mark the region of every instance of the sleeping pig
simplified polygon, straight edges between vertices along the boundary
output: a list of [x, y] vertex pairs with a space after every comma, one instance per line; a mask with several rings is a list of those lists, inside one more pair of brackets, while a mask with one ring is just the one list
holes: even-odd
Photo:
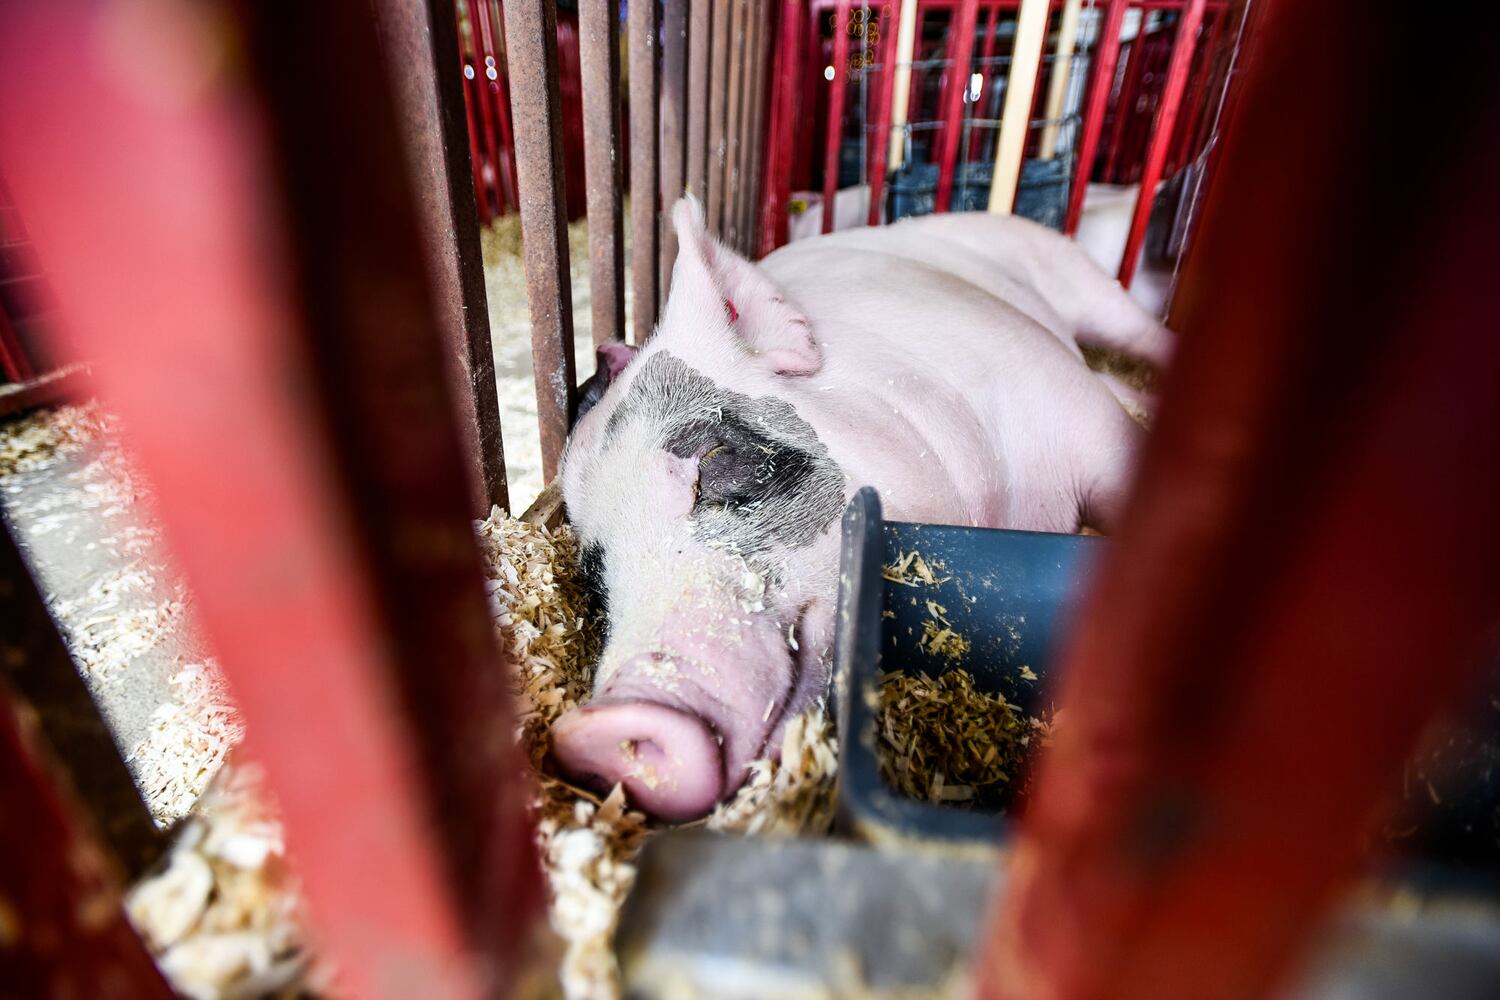
[[554, 723], [553, 755], [564, 774], [603, 791], [621, 781], [635, 806], [670, 821], [700, 817], [741, 785], [751, 762], [776, 751], [784, 724], [827, 691], [836, 597], [840, 514], [857, 488], [874, 485], [891, 519], [1065, 532], [1087, 524], [1107, 531], [1121, 510], [1141, 432], [1116, 397], [1128, 391], [1087, 368], [1078, 345], [1091, 343], [1163, 362], [1172, 338], [1069, 240], [1021, 218], [983, 214], [937, 215], [796, 242], [753, 265], [709, 237], [697, 203], [686, 199], [672, 212], [680, 249], [658, 331], [643, 349], [607, 346], [563, 458], [560, 476], [566, 510], [580, 540], [584, 575], [608, 627], [591, 700]]

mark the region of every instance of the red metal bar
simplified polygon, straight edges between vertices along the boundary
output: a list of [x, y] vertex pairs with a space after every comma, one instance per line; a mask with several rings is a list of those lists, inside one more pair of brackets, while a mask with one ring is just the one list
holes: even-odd
[[1131, 224], [1118, 274], [1120, 284], [1128, 289], [1134, 276], [1137, 258], [1144, 241], [1157, 185], [1160, 179], [1173, 135], [1204, 11], [1203, 0], [1197, 0], [1188, 6], [1178, 23], [1163, 93], [1161, 106], [1155, 122], [1147, 154]]
[[1169, 175], [1181, 169], [1192, 159], [1199, 147], [1196, 142], [1201, 130], [1201, 123], [1214, 96], [1212, 87], [1228, 14], [1220, 11], [1211, 17], [1206, 10], [1204, 26], [1208, 36], [1204, 45], [1200, 46], [1201, 64], [1190, 78], [1192, 82], [1184, 98], [1187, 117], [1179, 121], [1167, 169]]
[[653, 333], [657, 317], [659, 287], [658, 168], [657, 18], [654, 0], [631, 0], [628, 6], [628, 43], [631, 207], [633, 318], [633, 343], [644, 344]]
[[787, 209], [790, 202], [791, 172], [789, 168], [794, 157], [793, 149], [797, 82], [800, 68], [798, 57], [802, 44], [799, 32], [803, 22], [801, 3], [797, 0], [782, 0], [779, 30], [779, 48], [776, 93], [778, 112], [776, 143], [782, 158], [771, 174], [770, 197], [767, 212], [768, 243], [763, 244], [762, 256], [787, 243], [789, 226]]
[[490, 6], [495, 42], [496, 75], [491, 85], [493, 106], [498, 118], [499, 160], [497, 167], [497, 181], [506, 204], [519, 210], [520, 202], [514, 130], [511, 114], [512, 103], [509, 92], [508, 50], [505, 43], [505, 29], [502, 9], [499, 0], [485, 0]]
[[[101, 392], [129, 429], [133, 452], [156, 488], [156, 507], [247, 724], [249, 751], [265, 765], [324, 950], [340, 968], [340, 989], [366, 997], [476, 997], [504, 986], [539, 899], [511, 733], [508, 678], [497, 651], [474, 550], [463, 467], [395, 114], [383, 72], [367, 3], [235, 7], [227, 20], [193, 5], [151, 6], [123, 20], [114, 5], [37, 2], [0, 7], [0, 162], [54, 283], [66, 345], [93, 361]], [[116, 44], [79, 49], [77, 39], [105, 37]]]
[[488, 225], [496, 215], [496, 209], [485, 178], [484, 163], [484, 150], [477, 113], [480, 89], [476, 79], [479, 75], [475, 61], [468, 51], [466, 38], [461, 32], [460, 39], [465, 48], [462, 56], [464, 63], [463, 67], [467, 133], [470, 147], [470, 162], [475, 199], [479, 212], [481, 224]]
[[964, 0], [957, 10], [950, 36], [950, 51], [951, 57], [948, 83], [943, 92], [942, 122], [938, 182], [935, 201], [935, 212], [948, 212], [950, 207], [958, 147], [960, 143], [964, 101], [969, 85], [971, 70], [973, 44], [978, 12], [978, 0]]
[[1105, 183], [1119, 183], [1120, 156], [1139, 97], [1149, 53], [1145, 21], [1143, 17], [1140, 31], [1124, 50], [1125, 66], [1119, 98], [1115, 105], [1112, 126], [1108, 143], [1102, 177]]
[[1078, 154], [1063, 230], [1068, 235], [1076, 235], [1087, 187], [1092, 173], [1109, 96], [1117, 66], [1121, 27], [1129, 0], [1109, 0], [1102, 22], [1092, 61], [1091, 76], [1078, 143]]
[[[1316, 922], [1362, 862], [1357, 845], [1422, 730], [1494, 651], [1500, 539], [1483, 531], [1500, 487], [1500, 353], [1491, 316], [1492, 233], [1500, 218], [1500, 84], [1483, 57], [1500, 19], [1490, 10], [1458, 40], [1450, 27], [1374, 20], [1357, 0], [1316, 5], [1274, 0], [1254, 8], [1266, 25], [1193, 248], [1173, 324], [1184, 332], [1134, 494], [1066, 657], [1058, 738], [1042, 769], [984, 967], [985, 996], [1053, 999], [1281, 996], [1282, 977], [1316, 936]], [[1454, 141], [1423, 162], [1388, 157], [1388, 111], [1394, 105], [1427, 109], [1426, 124]], [[1286, 169], [1285, 150], [1298, 150], [1298, 170]]]
[[876, 226], [881, 222], [884, 191], [887, 173], [892, 110], [896, 72], [896, 44], [898, 35], [899, 3], [889, 0], [883, 7], [880, 64], [881, 68], [875, 115], [876, 126], [867, 156], [869, 175], [870, 198], [867, 219], [867, 225]]
[[0, 304], [0, 370], [10, 382], [18, 384], [28, 382], [36, 377], [36, 373], [19, 338], [16, 334], [5, 308]]
[[838, 0], [834, 15], [832, 64], [834, 75], [828, 86], [828, 115], [825, 132], [822, 232], [829, 233], [833, 231], [842, 140], [844, 107], [849, 78], [849, 19], [851, 0]]
[[588, 232], [590, 251], [591, 333], [594, 345], [624, 339], [626, 328], [624, 310], [624, 227], [622, 209], [623, 159], [621, 155], [619, 26], [618, 5], [614, 0], [581, 0], [579, 10], [581, 76], [584, 113]]
[[[121, 901], [118, 870], [90, 838], [64, 774], [49, 761], [36, 732], [0, 682], [0, 851], [13, 862], [0, 866], [0, 899], [4, 900], [4, 946], [0, 948], [0, 978], [8, 997], [85, 997], [169, 1000], [175, 996], [127, 919]], [[0, 525], [0, 545], [15, 557], [4, 557], [7, 564], [22, 573], [13, 580], [25, 580], [25, 570], [6, 533]]]
[[796, 119], [798, 124], [792, 182], [796, 190], [807, 190], [811, 188], [816, 142], [817, 111], [820, 106], [819, 95], [823, 92], [824, 48], [818, 10], [808, 7], [803, 14], [806, 21], [806, 60], [802, 67], [805, 83], [804, 88], [796, 93]]
[[[988, 14], [981, 53], [981, 71], [984, 77], [983, 91], [980, 100], [986, 102], [998, 91], [995, 68], [990, 62], [993, 57], [997, 36], [997, 28], [1001, 5], [997, 3], [989, 6]], [[967, 159], [972, 160], [979, 158], [984, 131], [976, 128], [971, 132], [967, 153]]]
[[497, 139], [499, 120], [497, 108], [497, 82], [503, 68], [494, 54], [489, 17], [488, 0], [471, 0], [469, 10], [470, 14], [471, 40], [475, 47], [476, 95], [483, 142], [483, 155], [490, 168], [490, 183], [485, 186], [494, 188], [494, 206], [489, 215], [502, 214], [508, 209], [501, 179], [500, 151], [503, 145], [503, 139]]

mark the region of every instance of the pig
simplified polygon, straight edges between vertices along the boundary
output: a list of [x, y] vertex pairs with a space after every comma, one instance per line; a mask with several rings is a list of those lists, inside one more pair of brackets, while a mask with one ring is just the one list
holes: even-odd
[[710, 238], [698, 203], [685, 199], [672, 212], [680, 248], [659, 327], [644, 347], [608, 346], [561, 460], [560, 481], [566, 512], [580, 542], [582, 574], [606, 628], [591, 699], [553, 724], [551, 755], [563, 775], [602, 792], [621, 782], [634, 806], [670, 822], [699, 818], [742, 785], [751, 762], [776, 753], [785, 723], [827, 693], [836, 602], [840, 515], [856, 489], [874, 485], [894, 519], [1060, 532], [1115, 524], [1143, 431], [1127, 414], [1111, 383], [1087, 368], [1078, 345], [1091, 343], [1165, 363], [1173, 339], [1070, 241], [1027, 220], [984, 214], [940, 215], [791, 243], [755, 265]]

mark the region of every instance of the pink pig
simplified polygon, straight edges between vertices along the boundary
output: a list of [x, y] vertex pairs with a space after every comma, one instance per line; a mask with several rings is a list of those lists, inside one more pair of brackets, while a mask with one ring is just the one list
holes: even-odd
[[826, 694], [836, 598], [840, 514], [857, 488], [874, 485], [891, 519], [1068, 532], [1086, 523], [1108, 530], [1121, 509], [1142, 432], [1114, 394], [1125, 391], [1086, 367], [1078, 345], [1089, 342], [1165, 362], [1172, 338], [1071, 242], [1027, 220], [983, 214], [939, 215], [797, 242], [753, 265], [707, 236], [698, 204], [684, 200], [672, 212], [680, 248], [658, 333], [637, 353], [621, 345], [601, 351], [601, 373], [564, 455], [561, 478], [567, 512], [582, 541], [585, 573], [608, 627], [592, 700], [555, 723], [553, 756], [564, 773], [602, 790], [622, 781], [635, 806], [677, 822], [701, 816], [743, 784], [750, 762], [776, 752], [785, 722]]

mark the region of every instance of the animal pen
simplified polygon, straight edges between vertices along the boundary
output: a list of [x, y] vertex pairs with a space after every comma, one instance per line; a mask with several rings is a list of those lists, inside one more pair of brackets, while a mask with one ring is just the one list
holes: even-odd
[[[1129, 510], [1101, 565], [1057, 676], [1073, 733], [1046, 756], [1030, 811], [1010, 839], [970, 964], [982, 996], [1263, 996], [1293, 976], [1364, 857], [1355, 849], [1366, 820], [1425, 727], [1472, 687], [1476, 659], [1493, 655], [1500, 547], [1486, 529], [1500, 484], [1500, 363], [1488, 306], [1489, 235], [1500, 220], [1500, 90], [1480, 48], [1499, 26], [1493, 13], [1387, 18], [1352, 0], [1019, 0], [578, 1], [226, 3], [15, 2], [0, 10], [0, 279], [0, 415], [94, 392], [118, 414], [268, 780], [309, 902], [316, 937], [350, 996], [508, 996], [534, 968], [543, 899], [507, 675], [485, 600], [471, 520], [533, 500], [508, 495], [480, 251], [480, 220], [520, 212], [543, 470], [553, 479], [579, 397], [567, 241], [569, 81], [576, 78], [594, 343], [647, 340], [668, 291], [675, 248], [662, 214], [685, 192], [703, 201], [712, 232], [753, 258], [786, 244], [795, 191], [821, 191], [825, 233], [841, 188], [868, 187], [864, 225], [927, 209], [1009, 212], [1034, 180], [1067, 234], [1078, 228], [1089, 180], [1139, 184], [1117, 277], [1128, 286], [1158, 211], [1165, 251], [1182, 256], [1169, 324], [1181, 337]], [[168, 997], [173, 994], [120, 905], [121, 888], [166, 849], [13, 536], [0, 540], [0, 994]], [[1399, 934], [1384, 945], [1434, 993], [1474, 997], [1494, 961], [1472, 953], [1424, 966]], [[1391, 123], [1420, 121], [1442, 151], [1391, 156]], [[48, 305], [18, 308], [20, 279]]]

